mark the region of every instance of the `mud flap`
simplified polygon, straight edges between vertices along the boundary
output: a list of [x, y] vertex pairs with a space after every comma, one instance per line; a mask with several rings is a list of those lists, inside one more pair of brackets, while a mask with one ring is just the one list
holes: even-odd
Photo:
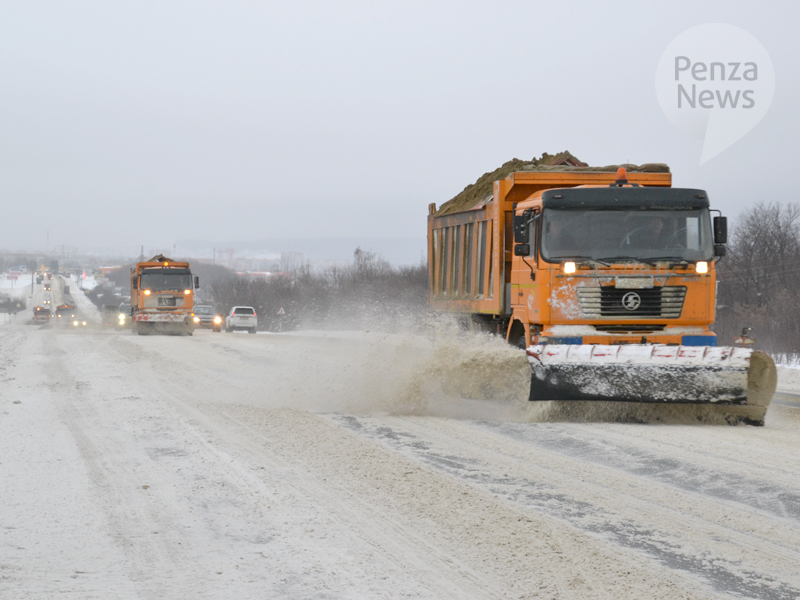
[[530, 401], [560, 400], [692, 404], [720, 404], [762, 407], [762, 420], [777, 385], [777, 371], [771, 358], [764, 353], [742, 348], [650, 345], [605, 346], [601, 345], [554, 345], [528, 347], [527, 352], [532, 371]]

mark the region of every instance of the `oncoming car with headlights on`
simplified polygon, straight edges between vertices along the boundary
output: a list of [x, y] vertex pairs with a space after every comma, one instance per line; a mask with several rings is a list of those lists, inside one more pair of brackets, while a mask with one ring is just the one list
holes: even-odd
[[222, 330], [222, 326], [224, 319], [222, 315], [211, 305], [195, 305], [192, 315], [196, 328], [209, 328], [215, 332], [219, 332]]
[[116, 327], [119, 329], [132, 328], [131, 310], [131, 306], [125, 303], [121, 303], [118, 308], [116, 320]]
[[73, 328], [86, 328], [88, 323], [86, 320], [79, 315], [76, 315], [76, 317], [72, 319], [72, 320], [71, 324]]

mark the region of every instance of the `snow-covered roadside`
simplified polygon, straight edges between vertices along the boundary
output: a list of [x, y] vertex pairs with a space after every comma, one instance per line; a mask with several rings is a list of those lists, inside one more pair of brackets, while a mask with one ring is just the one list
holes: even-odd
[[0, 280], [0, 293], [4, 294], [8, 296], [19, 298], [31, 296], [31, 287], [30, 278], [27, 276], [21, 276], [24, 278], [17, 280], [11, 280], [3, 276]]
[[91, 290], [97, 287], [98, 283], [92, 275], [90, 275], [82, 279], [82, 281], [78, 281], [75, 279], [71, 280], [75, 283], [85, 290]]
[[21, 313], [27, 313], [32, 305], [30, 300], [31, 292], [30, 275], [22, 275], [19, 280], [8, 279], [5, 273], [0, 276], [0, 293], [11, 298], [16, 298], [24, 301], [26, 308], [19, 311], [16, 315], [12, 315], [5, 313], [0, 313], [0, 326], [13, 322], [20, 318]]
[[[71, 295], [80, 314], [94, 322], [99, 322], [101, 317], [100, 311], [86, 296], [83, 290], [78, 287], [78, 283], [75, 278], [65, 279], [66, 284], [70, 286]], [[85, 282], [90, 278], [84, 279], [84, 289], [93, 289], [94, 285], [87, 287]], [[95, 279], [91, 278], [93, 285]]]
[[800, 368], [798, 367], [782, 365], [777, 365], [778, 377], [778, 389], [784, 391], [796, 391], [800, 390]]

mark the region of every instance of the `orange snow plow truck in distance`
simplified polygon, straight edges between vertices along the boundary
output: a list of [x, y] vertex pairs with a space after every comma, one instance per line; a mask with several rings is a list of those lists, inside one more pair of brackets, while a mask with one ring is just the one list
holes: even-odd
[[162, 255], [158, 255], [147, 261], [138, 263], [131, 270], [131, 319], [133, 332], [142, 335], [154, 333], [168, 333], [182, 335], [192, 335], [194, 330], [193, 310], [194, 302], [194, 290], [199, 287], [199, 278], [191, 274], [189, 262], [177, 262]]
[[[777, 371], [769, 355], [746, 348], [717, 346], [717, 337], [710, 329], [715, 317], [716, 291], [715, 260], [726, 253], [727, 221], [720, 215], [712, 219], [708, 195], [704, 190], [672, 188], [670, 170], [664, 165], [591, 168], [576, 161], [559, 168], [514, 160], [480, 180], [437, 210], [435, 203], [428, 207], [428, 261], [431, 307], [469, 317], [472, 323], [506, 336], [509, 343], [525, 348], [531, 368], [530, 400], [599, 401], [727, 405], [729, 421], [761, 425], [777, 384]], [[485, 178], [501, 175], [492, 183]]]

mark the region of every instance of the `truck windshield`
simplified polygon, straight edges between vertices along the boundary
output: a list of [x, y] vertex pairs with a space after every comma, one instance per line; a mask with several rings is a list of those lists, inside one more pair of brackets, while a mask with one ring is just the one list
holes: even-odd
[[192, 289], [193, 285], [191, 273], [186, 269], [159, 269], [157, 270], [150, 270], [142, 274], [140, 287], [144, 290], [159, 291], [172, 291]]
[[713, 239], [708, 209], [686, 210], [583, 210], [550, 208], [543, 211], [542, 254], [546, 260], [555, 261], [568, 258], [588, 258], [600, 261], [613, 259], [626, 260], [666, 260], [670, 259], [689, 261], [711, 260], [713, 256]]

